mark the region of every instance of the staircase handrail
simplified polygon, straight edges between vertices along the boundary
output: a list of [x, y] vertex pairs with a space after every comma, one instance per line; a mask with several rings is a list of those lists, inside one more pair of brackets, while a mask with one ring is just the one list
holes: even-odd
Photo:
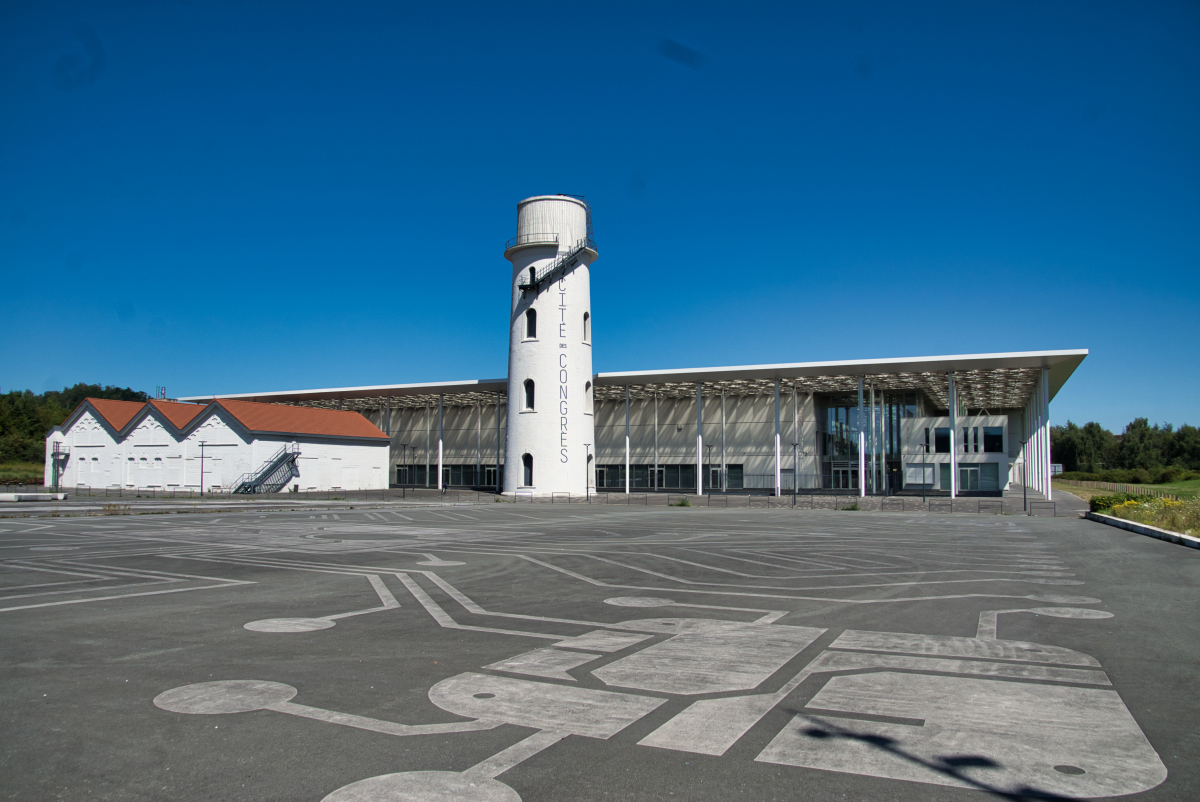
[[245, 488], [256, 491], [280, 466], [290, 455], [300, 455], [299, 443], [292, 442], [286, 444], [269, 459], [258, 470], [245, 473], [233, 483], [234, 492], [238, 492]]
[[517, 285], [523, 290], [540, 288], [541, 284], [550, 276], [557, 271], [574, 263], [585, 250], [596, 250], [595, 241], [590, 237], [586, 237], [577, 241], [570, 251], [555, 260], [549, 265], [537, 271], [533, 280], [529, 283]]

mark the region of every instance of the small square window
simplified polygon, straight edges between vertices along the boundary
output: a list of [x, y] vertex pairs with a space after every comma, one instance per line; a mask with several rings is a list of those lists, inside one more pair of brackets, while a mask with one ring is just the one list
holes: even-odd
[[983, 439], [984, 453], [1004, 453], [1003, 440], [1003, 427], [984, 427]]
[[934, 449], [935, 453], [951, 453], [951, 448], [950, 444], [951, 436], [951, 430], [947, 427], [939, 427], [934, 429]]

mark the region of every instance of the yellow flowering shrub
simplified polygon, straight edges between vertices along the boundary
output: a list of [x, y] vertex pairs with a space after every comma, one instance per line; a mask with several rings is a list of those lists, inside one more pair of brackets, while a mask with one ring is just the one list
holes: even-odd
[[1200, 535], [1200, 499], [1181, 501], [1160, 498], [1142, 502], [1131, 500], [1113, 506], [1108, 514], [1124, 519], [1188, 535]]

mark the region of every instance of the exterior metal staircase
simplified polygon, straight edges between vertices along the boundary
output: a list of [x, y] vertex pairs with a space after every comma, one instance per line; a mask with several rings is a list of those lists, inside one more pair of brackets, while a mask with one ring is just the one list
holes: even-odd
[[557, 258], [549, 264], [536, 271], [533, 277], [518, 285], [519, 289], [526, 291], [532, 290], [536, 293], [540, 292], [542, 287], [553, 282], [560, 274], [564, 274], [578, 263], [585, 251], [589, 250], [596, 251], [596, 245], [594, 240], [589, 236], [576, 242], [567, 253]]
[[234, 484], [233, 494], [275, 493], [281, 489], [296, 475], [295, 462], [300, 454], [299, 443], [287, 443], [257, 471], [244, 474]]

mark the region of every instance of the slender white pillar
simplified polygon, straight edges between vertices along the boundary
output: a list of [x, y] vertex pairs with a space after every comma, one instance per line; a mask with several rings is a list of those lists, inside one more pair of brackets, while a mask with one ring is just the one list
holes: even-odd
[[1052, 475], [1051, 471], [1052, 455], [1050, 445], [1050, 424], [1048, 368], [1042, 367], [1041, 372], [1041, 377], [1043, 408], [1045, 423], [1045, 438], [1046, 456], [1044, 465], [1046, 473], [1046, 488], [1045, 493], [1047, 500], [1053, 500]]
[[438, 415], [438, 434], [437, 487], [441, 491], [443, 488], [443, 449], [444, 441], [443, 437], [444, 415], [444, 394], [439, 394]]
[[431, 425], [430, 416], [430, 405], [426, 402], [425, 411], [425, 487], [428, 488], [430, 483], [430, 429]]
[[950, 491], [952, 500], [957, 497], [958, 485], [958, 462], [956, 429], [957, 431], [957, 419], [956, 388], [953, 372], [948, 372], [949, 423], [950, 441]]
[[501, 452], [501, 426], [500, 403], [500, 393], [496, 392], [496, 413], [495, 417], [496, 431], [496, 484], [497, 494], [501, 493], [502, 489]]
[[781, 482], [781, 437], [780, 414], [780, 381], [777, 377], [774, 383], [774, 470], [775, 496], [780, 496], [782, 491]]
[[629, 387], [627, 384], [625, 395], [625, 493], [630, 494], [631, 478], [630, 430], [630, 394]]
[[657, 392], [653, 393], [654, 407], [654, 429], [653, 440], [654, 450], [653, 473], [651, 479], [651, 488], [655, 490], [660, 489], [657, 484], [658, 472], [659, 446], [658, 434], [659, 426], [659, 397]]
[[477, 401], [476, 407], [477, 415], [477, 451], [476, 474], [474, 484], [477, 486], [483, 486], [482, 465], [482, 407], [481, 403]]
[[869, 398], [870, 408], [870, 433], [871, 455], [870, 465], [871, 479], [871, 491], [872, 495], [877, 494], [877, 450], [876, 427], [876, 405], [875, 390], [873, 381], [870, 386], [870, 394]]
[[880, 406], [880, 453], [883, 495], [888, 495], [890, 491], [887, 462], [887, 427], [888, 417], [887, 413], [886, 392], [881, 389]]
[[793, 494], [798, 493], [799, 485], [798, 446], [799, 441], [798, 412], [798, 389], [794, 382], [792, 395], [793, 397], [793, 419], [792, 434], [793, 456]]
[[864, 421], [864, 385], [863, 378], [860, 374], [858, 378], [857, 434], [858, 448], [858, 471], [859, 497], [865, 497], [866, 482], [865, 469], [865, 444]]
[[728, 488], [727, 477], [726, 450], [726, 420], [725, 391], [721, 390], [721, 408], [720, 471], [719, 475], [720, 483], [720, 489], [725, 492]]
[[697, 420], [697, 442], [696, 457], [697, 473], [696, 477], [697, 483], [696, 495], [703, 495], [703, 445], [702, 422], [702, 384], [697, 381], [696, 390]]

